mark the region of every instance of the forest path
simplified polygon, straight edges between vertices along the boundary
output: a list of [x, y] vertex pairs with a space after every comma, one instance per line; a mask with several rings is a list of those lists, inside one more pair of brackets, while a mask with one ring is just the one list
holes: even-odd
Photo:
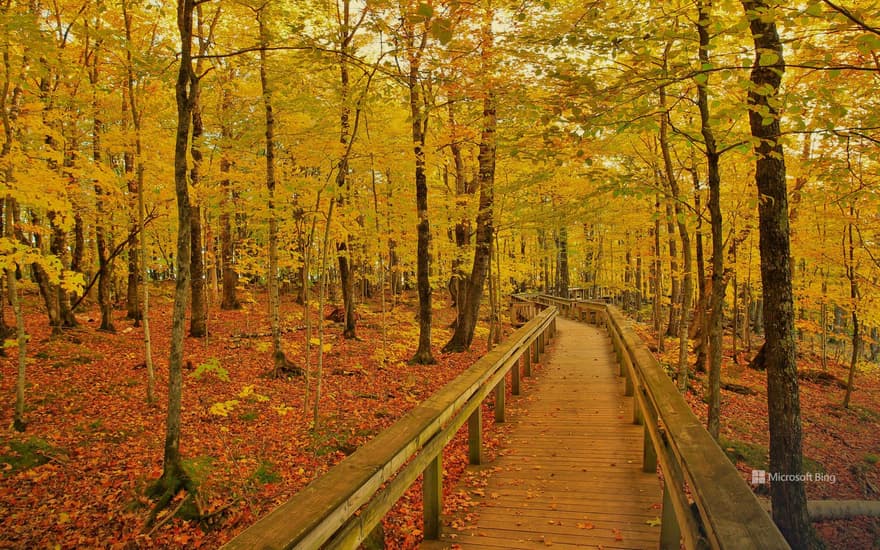
[[659, 547], [661, 487], [656, 474], [642, 472], [643, 427], [632, 423], [632, 397], [624, 397], [624, 379], [618, 376], [618, 365], [605, 329], [558, 317], [558, 329], [532, 389], [508, 403], [509, 430], [501, 442], [498, 459], [470, 469], [454, 492], [468, 491], [476, 505], [468, 513], [445, 517], [440, 541], [425, 541], [421, 548], [432, 550], [451, 548], [474, 549], [567, 548], [640, 549]]

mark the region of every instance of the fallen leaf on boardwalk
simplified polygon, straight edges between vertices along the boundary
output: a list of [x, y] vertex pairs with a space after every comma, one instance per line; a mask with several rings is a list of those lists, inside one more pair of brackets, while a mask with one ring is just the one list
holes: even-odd
[[653, 527], [657, 527], [661, 526], [662, 523], [660, 518], [656, 516], [656, 518], [646, 521], [646, 524]]
[[500, 494], [496, 492], [492, 492], [491, 494], [490, 492], [490, 498], [495, 499], [499, 498]]
[[612, 529], [612, 533], [614, 534], [615, 540], [616, 541], [622, 541], [623, 539], [622, 535], [619, 529]]
[[594, 529], [594, 525], [592, 523], [588, 522], [580, 522], [576, 524], [577, 528], [589, 530]]

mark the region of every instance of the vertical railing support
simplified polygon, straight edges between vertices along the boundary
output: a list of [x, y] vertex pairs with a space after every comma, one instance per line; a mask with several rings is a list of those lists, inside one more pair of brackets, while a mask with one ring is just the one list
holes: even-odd
[[532, 356], [531, 349], [528, 347], [522, 355], [522, 359], [524, 363], [524, 369], [523, 376], [528, 377], [532, 377], [532, 367], [531, 369], [532, 361]]
[[483, 463], [482, 440], [482, 404], [471, 414], [468, 420], [468, 431], [469, 463], [472, 465], [479, 465]]
[[501, 378], [495, 388], [495, 419], [496, 423], [504, 423], [506, 419], [505, 405], [506, 395], [506, 378]]
[[647, 423], [651, 422], [652, 427], [656, 427], [657, 423], [656, 420], [646, 419], [645, 426], [643, 430], [643, 471], [647, 473], [652, 473], [656, 471], [657, 467], [657, 451], [654, 446], [652, 441]]
[[520, 367], [520, 359], [518, 358], [514, 363], [511, 369], [511, 389], [512, 395], [520, 395], [521, 390], [520, 387], [520, 380], [521, 376]]
[[680, 548], [681, 544], [681, 534], [680, 527], [676, 519], [670, 489], [666, 484], [663, 491], [662, 511], [660, 541], [660, 548], [663, 550], [669, 549], [676, 550]]
[[442, 468], [442, 462], [443, 452], [441, 450], [437, 457], [435, 457], [425, 469], [423, 475], [423, 512], [424, 538], [430, 540], [439, 540], [441, 523], [442, 503], [442, 487], [443, 483]]

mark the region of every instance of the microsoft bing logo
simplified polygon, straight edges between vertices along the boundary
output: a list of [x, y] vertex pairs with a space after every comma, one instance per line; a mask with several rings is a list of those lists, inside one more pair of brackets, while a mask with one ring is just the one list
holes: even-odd
[[767, 475], [765, 470], [752, 470], [751, 475], [751, 485], [763, 485], [767, 483]]

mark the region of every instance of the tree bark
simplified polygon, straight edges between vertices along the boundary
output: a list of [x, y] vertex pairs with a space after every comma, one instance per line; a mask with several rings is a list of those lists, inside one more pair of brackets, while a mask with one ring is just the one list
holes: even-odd
[[425, 144], [428, 121], [427, 104], [428, 98], [422, 98], [421, 89], [420, 65], [426, 46], [428, 37], [427, 26], [430, 21], [425, 21], [426, 28], [419, 37], [417, 45], [414, 24], [405, 25], [406, 43], [409, 69], [406, 75], [410, 109], [412, 138], [415, 166], [416, 205], [418, 218], [417, 235], [417, 285], [419, 300], [419, 332], [418, 347], [411, 361], [417, 364], [431, 364], [435, 362], [431, 348], [431, 329], [432, 325], [431, 288], [429, 277], [430, 261], [430, 228], [428, 206], [428, 192], [426, 172]]
[[128, 8], [129, 4], [128, 0], [123, 0], [122, 7], [126, 38], [126, 58], [128, 98], [130, 105], [131, 118], [135, 136], [134, 160], [135, 166], [135, 181], [137, 196], [139, 243], [140, 247], [139, 251], [130, 249], [130, 253], [140, 254], [140, 260], [137, 264], [141, 270], [143, 303], [140, 309], [143, 331], [143, 336], [145, 356], [145, 364], [147, 372], [147, 386], [146, 399], [148, 403], [153, 403], [155, 399], [155, 375], [152, 354], [152, 343], [150, 321], [149, 294], [149, 277], [145, 231], [145, 223], [146, 213], [145, 209], [144, 186], [145, 180], [144, 176], [143, 151], [141, 125], [141, 114], [138, 108], [136, 79], [133, 66], [132, 51], [132, 18]]
[[861, 350], [860, 320], [858, 315], [857, 302], [859, 296], [858, 283], [855, 264], [853, 233], [854, 221], [858, 216], [852, 203], [849, 210], [850, 222], [847, 226], [847, 234], [848, 248], [845, 252], [845, 268], [850, 287], [852, 330], [852, 346], [847, 384], [843, 404], [843, 408], [849, 408], [851, 398], [854, 387], [854, 378]]
[[269, 197], [267, 206], [269, 219], [267, 284], [269, 293], [269, 314], [271, 327], [273, 350], [273, 376], [279, 376], [288, 362], [281, 345], [279, 310], [278, 260], [278, 222], [275, 210], [275, 138], [274, 133], [275, 121], [271, 90], [269, 86], [267, 71], [267, 49], [269, 45], [269, 37], [265, 19], [265, 5], [257, 11], [261, 49], [259, 53], [261, 90], [265, 111], [266, 183]]
[[[704, 141], [709, 191], [708, 206], [709, 210], [712, 241], [712, 260], [711, 293], [709, 299], [709, 310], [704, 329], [708, 334], [709, 375], [708, 396], [709, 407], [707, 429], [717, 441], [720, 431], [721, 403], [720, 398], [723, 334], [722, 318], [724, 297], [726, 290], [726, 280], [724, 276], [724, 266], [723, 223], [720, 200], [720, 186], [721, 182], [719, 166], [720, 159], [711, 123], [708, 94], [709, 73], [705, 73], [705, 80], [698, 81], [698, 106], [700, 111], [701, 131]], [[709, 66], [710, 37], [709, 32], [710, 18], [709, 5], [702, 0], [697, 1], [698, 16], [697, 27], [699, 38], [699, 57], [702, 65]]]
[[[190, 241], [191, 251], [191, 315], [189, 333], [191, 337], [201, 338], [207, 336], [207, 303], [203, 247], [202, 212], [199, 204], [193, 203], [191, 207], [190, 225], [191, 237]], [[201, 148], [204, 129], [201, 104], [200, 90], [197, 86], [192, 100], [192, 130], [190, 149], [192, 160], [190, 171], [190, 183], [195, 190], [201, 181], [201, 166], [203, 159]], [[203, 57], [206, 53], [212, 40], [214, 26], [219, 15], [219, 9], [214, 20], [207, 30], [204, 28], [201, 4], [196, 4], [198, 48], [199, 57], [194, 70], [197, 76], [202, 73]]]
[[191, 210], [188, 187], [188, 166], [187, 151], [194, 100], [198, 93], [199, 81], [193, 70], [192, 60], [193, 13], [196, 0], [178, 0], [178, 14], [177, 21], [181, 44], [180, 64], [175, 87], [177, 111], [177, 126], [175, 139], [174, 176], [178, 223], [176, 273], [169, 360], [168, 397], [162, 476], [157, 482], [154, 493], [162, 495], [155, 510], [168, 502], [181, 487], [191, 491], [194, 487], [183, 468], [179, 448], [181, 425], [183, 348], [187, 303], [190, 289], [191, 222]]
[[808, 515], [804, 484], [800, 480], [803, 473], [802, 434], [796, 360], [791, 260], [786, 175], [783, 146], [780, 141], [780, 130], [778, 93], [785, 67], [783, 50], [772, 11], [765, 0], [741, 0], [750, 25], [756, 55], [751, 74], [752, 86], [748, 96], [750, 129], [755, 140], [755, 180], [759, 196], [759, 243], [764, 303], [763, 318], [766, 338], [764, 347], [768, 377], [768, 406], [770, 437], [770, 470], [793, 481], [773, 483], [770, 488], [774, 520], [791, 546], [800, 549], [820, 547]]
[[[475, 247], [472, 267], [463, 302], [459, 308], [459, 313], [454, 333], [443, 349], [444, 352], [461, 352], [470, 348], [479, 315], [479, 311], [488, 270], [494, 232], [493, 219], [497, 116], [493, 85], [487, 81], [487, 88], [483, 103], [483, 126], [479, 148], [478, 160], [479, 170], [478, 177], [480, 192], [475, 234]], [[491, 27], [494, 11], [487, 7], [482, 26], [482, 51], [484, 72], [489, 79], [494, 36]]]
[[[110, 287], [113, 275], [112, 270], [112, 260], [109, 256], [109, 246], [106, 223], [107, 214], [105, 210], [104, 201], [105, 191], [100, 183], [95, 183], [94, 187], [96, 202], [95, 240], [99, 265], [98, 300], [101, 313], [100, 331], [116, 332], [112, 320], [112, 306], [110, 294]], [[102, 162], [101, 141], [100, 136], [103, 124], [99, 115], [99, 106], [97, 101], [98, 63], [99, 56], [94, 55], [94, 61], [89, 73], [91, 83], [93, 87], [93, 123], [92, 127], [93, 149], [93, 159], [97, 165]]]

